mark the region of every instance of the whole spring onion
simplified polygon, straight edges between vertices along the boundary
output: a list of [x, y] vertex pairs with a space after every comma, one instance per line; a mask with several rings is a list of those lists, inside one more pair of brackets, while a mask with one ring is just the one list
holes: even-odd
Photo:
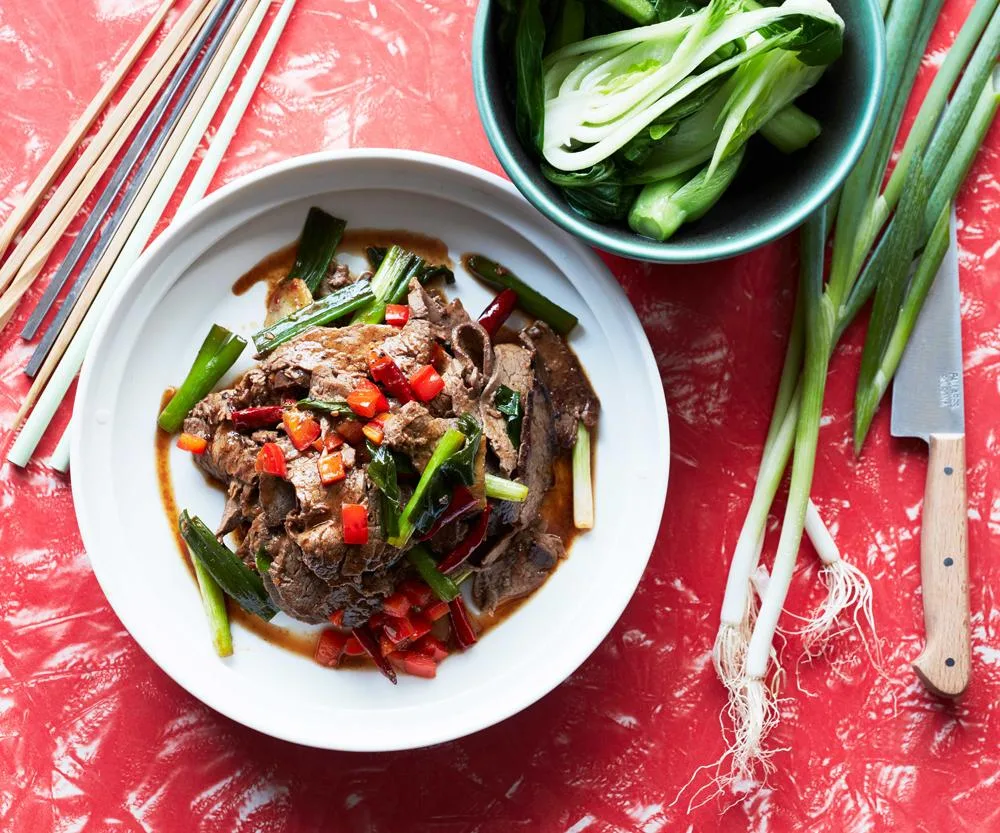
[[469, 254], [462, 259], [467, 271], [492, 286], [503, 289], [511, 289], [518, 295], [518, 302], [522, 309], [532, 316], [547, 323], [557, 332], [562, 335], [567, 335], [577, 323], [578, 319], [573, 315], [536, 291], [508, 269], [479, 254]]
[[310, 207], [299, 238], [295, 261], [287, 279], [301, 279], [306, 285], [311, 293], [315, 293], [326, 274], [330, 263], [342, 238], [346, 225], [345, 221], [335, 217], [317, 207]]
[[171, 434], [179, 431], [187, 415], [197, 402], [204, 398], [238, 359], [246, 346], [246, 340], [218, 325], [213, 325], [201, 346], [193, 364], [187, 375], [159, 416], [157, 421], [160, 428]]
[[[949, 56], [941, 67], [945, 80], [934, 83], [903, 148], [909, 168], [880, 193], [892, 147], [923, 51], [941, 5], [935, 1], [917, 6], [892, 2], [886, 23], [889, 63], [888, 84], [872, 138], [840, 192], [829, 279], [823, 284], [824, 217], [814, 217], [803, 231], [801, 288], [777, 399], [752, 500], [731, 564], [713, 660], [728, 693], [737, 738], [731, 757], [734, 778], [748, 777], [756, 766], [766, 762], [765, 739], [777, 720], [774, 689], [766, 679], [774, 653], [773, 640], [804, 527], [821, 553], [827, 597], [803, 628], [808, 642], [823, 642], [845, 629], [843, 615], [854, 609], [854, 622], [866, 621], [871, 628], [870, 584], [858, 569], [844, 563], [809, 501], [827, 362], [840, 334], [872, 293], [883, 296], [869, 327], [888, 328], [870, 337], [882, 347], [873, 382], [884, 391], [944, 250], [947, 210], [996, 111], [993, 69], [1000, 46], [1000, 23], [996, 0], [980, 0], [956, 40], [956, 57]], [[792, 461], [792, 482], [772, 573], [757, 613], [750, 579], [757, 568], [767, 516], [790, 457]], [[949, 103], [946, 94], [973, 52]]]
[[293, 313], [275, 324], [254, 334], [252, 339], [259, 354], [264, 354], [302, 334], [313, 327], [324, 325], [336, 320], [370, 302], [374, 298], [368, 279], [361, 279], [334, 292]]
[[279, 612], [268, 596], [259, 575], [251, 570], [227, 547], [220, 542], [206, 525], [197, 517], [191, 517], [185, 509], [179, 516], [179, 531], [191, 553], [223, 591], [249, 612], [266, 620], [271, 619]]

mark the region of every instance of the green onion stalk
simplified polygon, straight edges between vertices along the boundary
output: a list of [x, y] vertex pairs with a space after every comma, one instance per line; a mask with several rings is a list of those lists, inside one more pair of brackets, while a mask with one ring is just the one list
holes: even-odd
[[[823, 287], [822, 258], [830, 209], [809, 221], [803, 232], [801, 286], [777, 398], [751, 503], [732, 560], [713, 657], [717, 672], [727, 688], [736, 737], [731, 750], [734, 778], [746, 778], [757, 765], [769, 766], [764, 740], [777, 719], [775, 693], [767, 682], [777, 625], [804, 530], [809, 535], [823, 563], [827, 596], [802, 630], [807, 650], [822, 648], [832, 636], [843, 631], [843, 613], [854, 609], [854, 624], [872, 626], [870, 584], [860, 570], [845, 563], [809, 499], [827, 366], [841, 334], [871, 296], [882, 293], [874, 334], [869, 327], [869, 360], [865, 379], [875, 389], [864, 412], [864, 431], [894, 372], [947, 246], [949, 210], [998, 107], [998, 83], [993, 69], [1000, 50], [1000, 18], [996, 0], [979, 0], [963, 27], [910, 132], [901, 157], [906, 166], [880, 190], [907, 99], [941, 3], [931, 3], [915, 12], [906, 4], [892, 3], [886, 25], [889, 62], [889, 82], [872, 138], [839, 195], [829, 279]], [[790, 492], [772, 572], [757, 611], [750, 581], [757, 568], [768, 514], [790, 459], [792, 463]]]

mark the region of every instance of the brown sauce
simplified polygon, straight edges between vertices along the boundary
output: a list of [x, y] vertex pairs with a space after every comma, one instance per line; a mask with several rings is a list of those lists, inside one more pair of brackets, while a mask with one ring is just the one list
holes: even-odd
[[232, 287], [233, 294], [237, 296], [243, 295], [258, 283], [265, 283], [267, 287], [267, 297], [265, 309], [270, 308], [278, 288], [281, 283], [288, 275], [294, 263], [297, 249], [297, 243], [292, 243], [266, 257], [236, 281]]
[[438, 238], [411, 231], [401, 229], [347, 228], [337, 250], [363, 256], [367, 247], [386, 247], [395, 244], [423, 258], [431, 264], [452, 266], [447, 245]]
[[[169, 452], [174, 437], [156, 426], [155, 445], [155, 466], [161, 503], [173, 538], [192, 579], [196, 576], [184, 541], [180, 534], [178, 526], [179, 514], [174, 494], [170, 468]], [[172, 398], [175, 392], [175, 388], [167, 388], [162, 395], [158, 413], [162, 411]]]

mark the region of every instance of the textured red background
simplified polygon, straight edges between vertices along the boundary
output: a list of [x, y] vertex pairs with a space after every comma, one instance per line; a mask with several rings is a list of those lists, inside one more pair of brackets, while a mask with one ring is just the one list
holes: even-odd
[[[659, 362], [670, 408], [673, 443], [671, 485], [660, 538], [639, 592], [604, 644], [565, 684], [524, 713], [473, 737], [427, 750], [385, 755], [326, 753], [272, 740], [222, 718], [188, 696], [145, 657], [112, 614], [90, 570], [76, 527], [67, 480], [36, 461], [23, 473], [4, 463], [0, 475], [0, 830], [20, 832], [129, 830], [511, 831], [809, 830], [824, 831], [1000, 829], [1000, 712], [995, 704], [1000, 678], [1000, 615], [993, 592], [1000, 574], [1000, 467], [995, 430], [1000, 369], [1000, 263], [996, 238], [1000, 135], [994, 130], [959, 205], [969, 441], [974, 683], [959, 705], [938, 704], [923, 691], [908, 667], [921, 642], [917, 539], [925, 457], [920, 445], [890, 440], [884, 411], [865, 457], [856, 462], [847, 443], [860, 333], [852, 332], [833, 362], [814, 494], [846, 554], [871, 575], [888, 677], [875, 674], [852, 639], [836, 656], [837, 672], [824, 660], [791, 676], [776, 743], [788, 746], [769, 785], [727, 810], [713, 802], [686, 816], [686, 800], [670, 805], [695, 768], [722, 752], [718, 715], [723, 698], [708, 661], [727, 563], [749, 495], [777, 379], [795, 270], [792, 240], [735, 260], [701, 267], [657, 268], [608, 258], [644, 322]], [[301, 0], [215, 184], [280, 159], [325, 148], [396, 146], [432, 151], [498, 170], [474, 111], [469, 59], [474, 0]], [[152, 0], [5, 0], [0, 6], [0, 192], [3, 217], [153, 11]], [[11, 328], [0, 339], [0, 449], [27, 384], [20, 371], [29, 353]], [[804, 546], [789, 608], [799, 612], [818, 597], [815, 556]], [[920, 83], [952, 37], [971, 0], [951, 0]], [[793, 637], [784, 655], [791, 667], [799, 647]]]

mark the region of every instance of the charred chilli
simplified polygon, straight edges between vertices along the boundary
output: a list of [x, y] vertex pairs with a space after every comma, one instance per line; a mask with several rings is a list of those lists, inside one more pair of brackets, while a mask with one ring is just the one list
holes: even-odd
[[[192, 559], [216, 647], [221, 655], [232, 652], [226, 597], [263, 621], [282, 613], [306, 623], [326, 623], [313, 653], [319, 663], [336, 668], [352, 657], [366, 656], [393, 682], [398, 672], [433, 678], [439, 661], [477, 641], [477, 612], [487, 615], [537, 590], [567, 552], [566, 526], [593, 526], [590, 444], [600, 405], [581, 365], [563, 339], [578, 321], [503, 267], [478, 254], [462, 261], [470, 273], [501, 291], [476, 319], [458, 299], [447, 301], [437, 283], [455, 281], [451, 269], [396, 245], [368, 247], [369, 270], [357, 276], [336, 257], [347, 224], [314, 207], [309, 213], [292, 264], [270, 287], [265, 327], [253, 335], [257, 362], [229, 387], [213, 391], [247, 343], [217, 324], [205, 340], [188, 375], [159, 415], [160, 430], [180, 433], [177, 443], [204, 473], [226, 488], [226, 506], [214, 532], [200, 519], [182, 510], [177, 523]], [[544, 506], [560, 465], [572, 466], [573, 520], [550, 526]], [[519, 331], [508, 324], [516, 308], [530, 321]], [[235, 550], [224, 542], [233, 533]]]

